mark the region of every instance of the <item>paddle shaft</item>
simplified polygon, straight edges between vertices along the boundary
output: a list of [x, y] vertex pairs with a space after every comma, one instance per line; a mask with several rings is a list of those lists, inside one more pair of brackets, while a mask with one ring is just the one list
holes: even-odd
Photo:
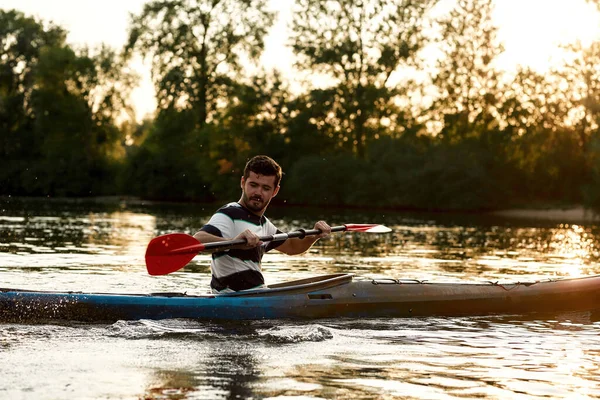
[[[221, 248], [232, 247], [238, 245], [242, 245], [246, 243], [246, 239], [233, 239], [235, 240], [219, 241], [188, 246], [172, 250], [170, 254], [179, 254], [196, 253], [205, 250], [212, 250]], [[322, 231], [318, 229], [313, 229], [309, 230], [299, 229], [299, 230], [287, 233], [282, 233], [262, 236], [258, 239], [263, 242], [276, 241], [281, 241], [293, 238], [303, 238], [307, 236], [319, 235]], [[349, 230], [346, 225], [331, 227], [331, 233]]]

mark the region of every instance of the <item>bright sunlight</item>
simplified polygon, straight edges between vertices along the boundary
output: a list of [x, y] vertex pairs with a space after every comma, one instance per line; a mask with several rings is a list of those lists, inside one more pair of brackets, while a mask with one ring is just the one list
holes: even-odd
[[551, 67], [562, 63], [569, 54], [560, 46], [579, 41], [584, 46], [588, 46], [595, 40], [600, 39], [600, 14], [596, 5], [585, 0], [505, 0], [496, 2], [495, 17], [499, 30], [499, 39], [504, 42], [506, 50], [498, 63], [508, 70], [518, 65], [528, 66], [541, 72], [547, 71]]

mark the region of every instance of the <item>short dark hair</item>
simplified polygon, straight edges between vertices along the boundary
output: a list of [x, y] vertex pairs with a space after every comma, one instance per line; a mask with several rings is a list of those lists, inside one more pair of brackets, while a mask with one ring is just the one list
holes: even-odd
[[278, 186], [281, 180], [283, 173], [281, 168], [278, 163], [271, 158], [267, 156], [263, 155], [257, 155], [250, 159], [247, 163], [244, 170], [244, 179], [248, 179], [250, 172], [266, 176], [275, 176], [275, 186]]

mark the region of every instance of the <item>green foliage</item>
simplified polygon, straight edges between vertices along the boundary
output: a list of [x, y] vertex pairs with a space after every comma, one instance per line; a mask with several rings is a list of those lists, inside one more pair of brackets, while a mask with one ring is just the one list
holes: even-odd
[[113, 124], [120, 106], [125, 106], [123, 78], [129, 76], [117, 71], [119, 64], [115, 53], [103, 48], [97, 56], [90, 56], [88, 49], [78, 53], [64, 43], [66, 34], [62, 29], [52, 26], [45, 28], [42, 24], [15, 11], [0, 11], [0, 42], [6, 52], [0, 59], [0, 92], [2, 96], [0, 103], [0, 154], [9, 166], [0, 173], [1, 194], [29, 194], [58, 196], [97, 195], [114, 192], [114, 181], [118, 168], [118, 158], [123, 155], [121, 148], [121, 131]]
[[268, 154], [285, 164], [285, 156], [289, 154], [286, 142], [288, 113], [287, 107], [289, 94], [282, 81], [280, 76], [276, 74], [269, 76], [263, 73], [254, 77], [247, 83], [237, 83], [230, 88], [231, 98], [231, 106], [224, 110], [218, 119], [218, 123], [210, 127], [210, 137], [208, 142], [210, 158], [212, 162], [218, 165], [217, 174], [209, 178], [213, 192], [220, 198], [230, 198], [239, 196], [239, 184], [245, 163], [255, 154]]
[[596, 134], [591, 141], [590, 146], [590, 150], [588, 153], [588, 162], [590, 163], [591, 167], [590, 179], [584, 184], [583, 188], [584, 204], [597, 212], [600, 212], [600, 135]]
[[486, 209], [498, 206], [494, 198], [494, 190], [489, 179], [489, 164], [485, 159], [485, 149], [481, 148], [481, 143], [474, 141], [452, 146], [437, 145], [428, 138], [404, 137], [398, 140], [386, 138], [373, 144], [368, 151], [369, 161], [343, 156], [323, 157], [311, 156], [300, 159], [292, 168], [285, 190], [289, 202], [312, 205], [350, 206], [437, 210], [448, 209]]
[[312, 205], [325, 205], [342, 206], [355, 205], [352, 200], [352, 191], [357, 190], [365, 190], [365, 188], [354, 186], [358, 171], [366, 167], [366, 163], [353, 157], [341, 156], [324, 157], [316, 156], [306, 156], [296, 161], [288, 174], [280, 196], [286, 198], [290, 203]]
[[131, 151], [131, 155], [128, 159], [126, 170], [129, 193], [148, 198], [168, 200], [194, 199], [208, 201], [214, 199], [214, 194], [210, 192], [206, 177], [213, 176], [216, 171], [206, 165], [206, 151], [207, 135], [205, 130], [197, 131], [194, 113], [190, 110], [182, 111], [171, 108], [160, 112], [147, 138], [139, 147]]
[[0, 60], [0, 157], [3, 161], [3, 166], [0, 170], [0, 194], [21, 193], [41, 194], [37, 181], [38, 171], [42, 173], [43, 169], [37, 162], [41, 156], [43, 138], [34, 134], [35, 115], [32, 109], [32, 97], [35, 85], [35, 71], [40, 55], [41, 48], [64, 45], [66, 33], [61, 29], [52, 25], [46, 29], [33, 18], [25, 17], [21, 12], [0, 10], [0, 47], [3, 51]]
[[585, 161], [586, 157], [576, 134], [571, 130], [564, 130], [533, 132], [525, 136], [519, 141], [523, 154], [519, 166], [524, 176], [524, 182], [528, 184], [520, 190], [528, 201], [541, 202], [551, 200], [564, 202], [568, 204], [579, 203], [583, 200], [581, 189], [589, 177], [589, 171]]

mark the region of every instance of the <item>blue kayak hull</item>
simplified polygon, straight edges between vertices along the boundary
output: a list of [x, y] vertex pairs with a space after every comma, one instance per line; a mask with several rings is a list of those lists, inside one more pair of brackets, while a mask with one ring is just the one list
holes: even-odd
[[500, 284], [494, 283], [435, 283], [389, 279], [356, 281], [351, 274], [336, 274], [273, 285], [268, 289], [252, 290], [228, 294], [192, 296], [178, 293], [126, 294], [35, 291], [0, 288], [0, 321], [21, 322], [40, 320], [70, 320], [94, 322], [106, 322], [122, 320], [186, 318], [212, 320], [288, 319], [391, 317], [453, 316], [599, 310], [600, 306], [600, 275], [582, 278], [523, 283]]

